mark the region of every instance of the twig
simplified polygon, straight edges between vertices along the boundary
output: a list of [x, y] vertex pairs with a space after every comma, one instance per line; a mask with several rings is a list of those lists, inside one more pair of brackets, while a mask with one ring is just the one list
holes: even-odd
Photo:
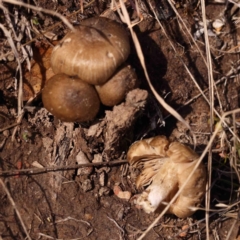
[[[42, 36], [42, 34], [46, 33], [61, 25], [62, 23], [62, 21], [61, 21], [54, 24], [49, 27], [44, 31], [36, 35], [34, 38], [27, 42], [21, 45], [21, 47], [23, 47], [30, 44], [35, 41], [40, 37]], [[66, 16], [67, 19], [79, 13], [82, 10], [77, 10], [79, 11], [76, 11]], [[4, 54], [0, 55], [0, 59], [2, 59], [6, 57], [13, 52], [11, 51], [8, 52]], [[92, 4], [95, 0], [93, 0], [91, 1], [83, 7], [86, 8]]]
[[13, 52], [18, 63], [19, 73], [20, 77], [19, 78], [19, 84], [18, 101], [18, 114], [19, 116], [22, 110], [23, 103], [22, 90], [23, 83], [22, 76], [22, 68], [19, 55], [12, 38], [10, 33], [9, 32], [3, 25], [4, 24], [0, 24], [0, 27], [4, 33], [4, 34], [6, 37]]
[[47, 235], [42, 233], [38, 233], [38, 236], [41, 237], [45, 237], [47, 239], [62, 240], [64, 239], [60, 239]]
[[55, 166], [51, 167], [35, 168], [24, 169], [14, 170], [0, 171], [0, 176], [9, 176], [20, 175], [37, 174], [50, 172], [59, 171], [71, 170], [84, 167], [89, 167], [93, 166], [97, 167], [102, 166], [110, 166], [122, 164], [126, 164], [127, 162], [127, 160], [114, 160], [116, 161], [104, 162], [88, 163], [84, 164], [80, 164], [65, 166]]
[[[201, 0], [201, 7], [202, 15], [204, 30], [205, 46], [206, 50], [207, 62], [208, 73], [209, 91], [210, 112], [210, 130], [211, 134], [213, 132], [214, 118], [214, 81], [212, 67], [212, 62], [209, 43], [207, 25], [206, 14], [205, 1]], [[206, 210], [205, 214], [206, 220], [206, 234], [207, 240], [211, 239], [210, 238], [209, 221], [209, 212], [211, 195], [210, 188], [211, 190], [212, 169], [212, 145], [209, 145], [208, 164], [208, 178], [206, 186], [206, 196], [205, 200], [206, 206]]]
[[0, 177], [0, 182], [9, 199], [18, 217], [22, 227], [26, 235], [28, 240], [31, 240], [31, 238], [24, 223], [22, 218], [13, 199], [11, 196], [11, 195], [4, 183]]
[[[190, 77], [193, 81], [201, 94], [209, 105], [211, 105], [211, 104], [207, 97], [204, 93], [204, 92], [200, 87], [196, 80], [182, 59], [183, 58], [179, 58]], [[150, 5], [157, 21], [159, 25], [162, 29], [165, 34], [165, 36], [169, 39], [163, 27], [163, 25], [162, 25], [157, 17], [156, 13], [153, 8], [151, 4]], [[232, 130], [228, 125], [226, 121], [224, 120], [223, 122], [224, 126], [228, 128], [228, 129], [234, 137], [236, 137], [239, 143], [240, 141], [239, 137], [232, 131]], [[221, 116], [215, 108], [213, 108], [214, 113], [215, 113], [220, 120]], [[178, 56], [178, 54], [174, 46], [171, 42], [170, 39], [169, 41], [171, 46]], [[169, 113], [171, 114], [175, 117], [171, 112]], [[179, 118], [178, 120], [180, 121]]]
[[[168, 2], [172, 9], [175, 13], [178, 18], [181, 22], [182, 26], [183, 25], [187, 32], [194, 44], [201, 56], [203, 60], [205, 65], [207, 66], [207, 63], [205, 57], [204, 57], [202, 52], [196, 42], [194, 38], [191, 33], [187, 27], [185, 23], [178, 12], [173, 3], [172, 0], [168, 0]], [[151, 7], [152, 9], [152, 6]]]
[[[163, 107], [174, 116], [177, 120], [181, 122], [192, 132], [190, 126], [176, 110], [166, 103], [164, 99], [159, 95], [155, 89], [152, 84], [146, 67], [145, 62], [144, 56], [138, 39], [137, 36], [132, 27], [133, 27], [132, 22], [131, 24], [130, 18], [123, 0], [119, 0], [120, 3], [122, 14], [118, 8], [117, 10], [119, 15], [122, 21], [123, 22], [127, 24], [131, 34], [137, 53], [139, 59], [142, 67], [144, 71], [145, 76], [149, 86], [155, 97], [162, 107]], [[195, 144], [196, 142], [196, 138], [194, 134], [195, 133], [192, 133], [194, 141]], [[117, 3], [113, 0], [115, 5], [117, 6]]]
[[[176, 109], [176, 111], [180, 111], [179, 110], [193, 102], [195, 100], [202, 96], [202, 93], [200, 93], [198, 94], [192, 98]], [[223, 83], [222, 82], [227, 80], [227, 79], [232, 77], [229, 75], [227, 75], [217, 80], [215, 83], [217, 86], [219, 83]], [[169, 113], [165, 118], [164, 116], [164, 120], [166, 120], [168, 118], [172, 116]], [[205, 88], [207, 89], [203, 90], [203, 93], [207, 93], [205, 92], [209, 91], [209, 88]]]
[[107, 218], [115, 224], [120, 231], [121, 231], [121, 232], [123, 236], [125, 232], [119, 225], [115, 220], [107, 216]]
[[0, 128], [0, 132], [2, 132], [6, 130], [14, 127], [20, 124], [21, 123], [15, 123], [13, 124], [12, 124], [8, 126], [1, 129]]
[[78, 222], [81, 222], [87, 224], [88, 226], [92, 226], [91, 225], [89, 222], [79, 219], [74, 218], [69, 216], [70, 217], [67, 217], [63, 219], [58, 220], [53, 223], [54, 224], [65, 222], [71, 220]]

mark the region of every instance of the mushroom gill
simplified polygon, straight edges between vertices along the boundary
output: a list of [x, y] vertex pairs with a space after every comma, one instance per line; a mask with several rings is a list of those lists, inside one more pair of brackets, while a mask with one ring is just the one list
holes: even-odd
[[[148, 213], [162, 211], [166, 204], [169, 203], [178, 191], [183, 185], [197, 163], [199, 156], [191, 149], [185, 145], [177, 142], [169, 143], [166, 137], [159, 136], [154, 138], [146, 139], [137, 142], [132, 145], [129, 150], [127, 156], [129, 163], [137, 168], [141, 168], [141, 172], [136, 181], [136, 185], [138, 188], [148, 185], [147, 187], [136, 200], [136, 204], [140, 206]], [[195, 211], [195, 207], [200, 205], [204, 197], [207, 174], [204, 165], [200, 163], [193, 175], [186, 184], [183, 190], [174, 202], [168, 209], [168, 213], [173, 214], [181, 218], [185, 218], [192, 215]], [[156, 149], [161, 149], [161, 151], [156, 151]], [[155, 143], [154, 147], [151, 143]]]
[[156, 173], [162, 165], [166, 158], [166, 151], [167, 147], [169, 144], [169, 142], [165, 136], [157, 136], [157, 137], [146, 139], [133, 143], [128, 151], [127, 156], [128, 161], [132, 166], [141, 170], [141, 172], [137, 178], [136, 181], [136, 186], [138, 189], [145, 186], [149, 185], [152, 180], [152, 178]]

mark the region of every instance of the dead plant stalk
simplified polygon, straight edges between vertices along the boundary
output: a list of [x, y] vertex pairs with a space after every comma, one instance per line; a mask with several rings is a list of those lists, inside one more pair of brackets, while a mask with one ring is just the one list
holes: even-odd
[[8, 198], [12, 205], [20, 222], [21, 225], [26, 235], [28, 240], [31, 240], [31, 238], [24, 223], [20, 213], [18, 210], [18, 209], [9, 191], [1, 178], [0, 179], [0, 183], [2, 186], [8, 197]]
[[[205, 1], [201, 0], [201, 8], [203, 21], [204, 31], [205, 45], [206, 49], [207, 63], [208, 73], [209, 91], [210, 111], [210, 131], [212, 134], [214, 123], [214, 83], [212, 65], [212, 61], [211, 57], [209, 41], [208, 37], [208, 33], [206, 16]], [[210, 194], [211, 185], [212, 173], [212, 145], [209, 145], [208, 164], [208, 179], [206, 187], [206, 196], [205, 200], [206, 206], [206, 215], [205, 213], [206, 221], [206, 234], [207, 240], [211, 239], [210, 238], [209, 221], [209, 212], [211, 195]]]
[[[189, 124], [184, 120], [180, 114], [169, 105], [165, 102], [165, 101], [157, 92], [153, 86], [149, 77], [145, 63], [145, 61], [141, 47], [141, 46], [138, 39], [136, 34], [133, 29], [134, 24], [132, 24], [126, 7], [123, 1], [124, 0], [120, 0], [120, 4], [121, 12], [120, 9], [119, 9], [115, 0], [113, 0], [114, 4], [116, 7], [119, 15], [122, 21], [122, 22], [126, 23], [130, 31], [136, 51], [142, 67], [144, 71], [144, 73], [150, 88], [154, 95], [157, 100], [160, 104], [162, 106], [179, 121], [183, 123], [190, 131], [192, 134], [194, 143], [196, 143], [196, 138], [195, 134], [191, 131], [191, 128]], [[137, 3], [135, 0], [135, 4], [137, 5]]]
[[[19, 73], [18, 96], [18, 115], [20, 115], [22, 110], [23, 102], [23, 94], [22, 90], [23, 86], [22, 72], [22, 68], [20, 60], [20, 57], [17, 50], [13, 40], [10, 33], [9, 32], [3, 24], [0, 24], [0, 27], [4, 33], [11, 47], [17, 61], [18, 65]], [[1, 4], [0, 6], [1, 8]]]
[[56, 171], [60, 171], [76, 169], [84, 167], [92, 167], [92, 166], [96, 167], [111, 166], [125, 164], [127, 163], [127, 160], [112, 160], [114, 161], [106, 162], [87, 163], [85, 164], [78, 164], [66, 166], [58, 166], [48, 167], [34, 168], [22, 169], [12, 170], [0, 171], [0, 176], [5, 176], [24, 175], [30, 175], [44, 173]]
[[39, 12], [43, 12], [50, 15], [58, 17], [70, 30], [74, 31], [74, 29], [73, 25], [69, 22], [67, 18], [60, 14], [55, 11], [50, 10], [39, 7], [36, 7], [32, 5], [24, 3], [20, 1], [14, 0], [1, 0], [0, 3], [1, 6], [2, 4], [2, 2], [10, 3], [15, 5], [22, 6], [26, 8], [28, 8]]

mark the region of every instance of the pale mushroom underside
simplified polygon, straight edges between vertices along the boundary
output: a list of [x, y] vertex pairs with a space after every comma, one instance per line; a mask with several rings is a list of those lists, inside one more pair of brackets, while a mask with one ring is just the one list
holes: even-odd
[[[164, 207], [168, 204], [178, 191], [181, 186], [183, 185], [197, 163], [199, 156], [191, 149], [185, 145], [177, 142], [170, 143], [165, 136], [156, 136], [158, 137], [142, 140], [137, 142], [132, 145], [129, 150], [127, 156], [129, 163], [134, 167], [142, 170], [136, 180], [137, 189], [146, 188], [137, 199], [135, 203], [148, 213], [162, 211]], [[193, 175], [187, 183], [183, 190], [171, 206], [169, 207], [168, 212], [182, 218], [190, 216], [196, 211], [196, 207], [200, 205], [204, 197], [206, 181], [206, 170], [203, 164], [201, 162]]]

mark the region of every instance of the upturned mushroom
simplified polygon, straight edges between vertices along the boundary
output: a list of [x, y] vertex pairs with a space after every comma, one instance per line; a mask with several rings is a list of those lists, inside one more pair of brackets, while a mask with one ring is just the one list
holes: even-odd
[[127, 65], [120, 68], [105, 84], [101, 85], [96, 85], [95, 87], [98, 93], [101, 102], [106, 106], [113, 106], [118, 104], [124, 100], [127, 93], [137, 87], [138, 83], [137, 82], [137, 76], [134, 70], [128, 65]]
[[[185, 145], [177, 142], [170, 143], [164, 136], [157, 136], [159, 137], [139, 141], [131, 146], [128, 152], [127, 157], [130, 164], [142, 170], [142, 172], [137, 179], [136, 184], [139, 189], [147, 185], [148, 185], [138, 198], [136, 204], [140, 206], [148, 213], [162, 210], [171, 200], [183, 185], [195, 166], [199, 157], [195, 152]], [[201, 163], [196, 170], [193, 175], [187, 183], [183, 190], [168, 210], [168, 213], [174, 214], [182, 219], [192, 215], [195, 211], [195, 208], [200, 205], [204, 196], [206, 181], [206, 170], [203, 164]]]
[[127, 155], [127, 159], [128, 161], [133, 167], [141, 170], [141, 172], [137, 178], [136, 181], [136, 186], [138, 189], [145, 186], [149, 185], [152, 180], [152, 178], [161, 167], [166, 159], [166, 149], [168, 148], [169, 142], [165, 136], [157, 136], [157, 137], [141, 140], [143, 141], [138, 141], [132, 144], [128, 151]]
[[59, 119], [63, 121], [70, 122], [81, 122], [93, 120], [97, 114], [99, 110], [100, 105], [100, 101], [97, 93], [94, 87], [80, 80], [79, 78], [67, 76], [66, 74], [56, 74], [47, 81], [42, 91], [42, 100], [44, 105], [46, 109]]
[[124, 27], [117, 22], [103, 17], [94, 17], [82, 21], [80, 26], [78, 26], [75, 30], [70, 32], [54, 47], [51, 58], [51, 65], [54, 73], [64, 73], [70, 76], [77, 76], [82, 80], [90, 84], [97, 85], [103, 84], [113, 75], [117, 68], [125, 62], [130, 52], [130, 47], [128, 35]]

